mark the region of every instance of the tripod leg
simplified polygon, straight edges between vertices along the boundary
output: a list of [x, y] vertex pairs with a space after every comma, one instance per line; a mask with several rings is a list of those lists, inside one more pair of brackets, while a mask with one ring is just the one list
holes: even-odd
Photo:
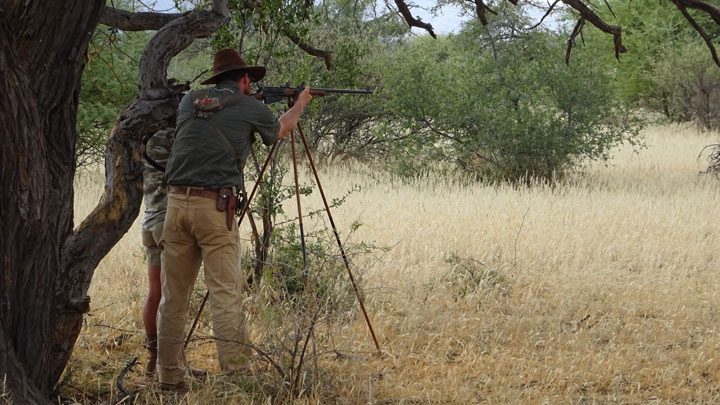
[[304, 234], [302, 209], [301, 206], [299, 184], [298, 177], [297, 162], [294, 131], [290, 131], [293, 166], [294, 172], [295, 191], [299, 222], [299, 226], [303, 259], [303, 270], [302, 275], [304, 279], [305, 289], [306, 293], [309, 292], [308, 277], [308, 270], [306, 246]]
[[209, 290], [205, 295], [202, 301], [195, 318], [193, 323], [189, 331], [182, 350], [186, 349], [191, 339], [193, 333], [198, 323], [199, 319], [200, 316], [209, 297]]
[[[304, 280], [305, 292], [310, 302], [314, 302], [310, 293], [308, 271], [307, 252], [303, 224], [303, 217], [300, 199], [300, 195], [298, 175], [295, 135], [294, 130], [290, 132], [293, 165], [294, 173], [295, 191], [298, 213], [299, 225], [303, 259], [303, 270], [302, 275]], [[315, 341], [314, 328], [320, 311], [316, 308], [315, 316], [311, 319], [309, 327], [309, 332], [305, 339], [305, 342], [301, 350], [299, 363], [301, 365], [305, 356], [309, 341], [312, 341], [312, 348], [313, 358], [316, 358], [315, 352]], [[298, 368], [293, 385], [294, 390], [298, 388], [301, 374]]]
[[381, 354], [381, 350], [365, 307], [354, 277], [350, 269], [349, 263], [331, 214], [329, 206], [319, 179], [319, 177], [308, 147], [302, 128], [298, 121], [298, 130], [315, 178], [320, 193], [332, 228], [346, 268], [351, 282], [360, 306], [379, 355]]
[[259, 174], [258, 173], [258, 178], [252, 190], [250, 195], [247, 200], [239, 216], [238, 226], [241, 224], [244, 216], [249, 209], [251, 201], [255, 194], [261, 182], [262, 177], [278, 146], [279, 142], [274, 143], [268, 156], [265, 161], [261, 170]]

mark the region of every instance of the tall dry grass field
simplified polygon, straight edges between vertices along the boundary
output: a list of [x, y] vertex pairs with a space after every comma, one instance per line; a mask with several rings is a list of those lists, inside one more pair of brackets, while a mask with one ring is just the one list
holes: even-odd
[[[471, 184], [461, 178], [430, 177], [409, 182], [366, 168], [325, 165], [319, 174], [329, 197], [339, 196], [357, 184], [362, 188], [332, 213], [344, 238], [355, 220], [364, 223], [351, 237], [351, 241], [366, 241], [389, 250], [355, 258], [352, 268], [361, 275], [366, 303], [384, 354], [379, 358], [356, 304], [350, 315], [318, 329], [320, 383], [297, 401], [313, 403], [679, 403], [720, 401], [720, 192], [720, 180], [698, 174], [707, 164], [696, 155], [715, 138], [673, 126], [646, 130], [648, 148], [637, 154], [621, 149], [610, 166], [592, 165], [581, 174], [556, 186], [517, 187]], [[138, 221], [96, 270], [91, 289], [92, 306], [66, 377], [63, 392], [81, 402], [120, 401], [114, 382], [124, 363], [137, 354], [144, 360], [143, 337], [140, 313], [146, 292], [146, 280]], [[260, 388], [262, 381], [240, 381], [216, 376], [192, 383], [192, 391], [182, 400], [188, 403], [264, 403], [279, 400]], [[102, 174], [79, 174], [76, 186], [76, 222], [90, 211], [101, 193]], [[128, 388], [141, 391], [139, 403], [173, 402], [159, 393], [155, 379], [132, 371], [124, 381]], [[187, 351], [190, 363], [218, 372], [212, 340], [200, 340]], [[253, 338], [269, 334], [260, 327], [261, 311], [252, 308], [263, 299], [251, 295], [247, 301]], [[321, 206], [316, 195], [307, 198], [307, 210]], [[307, 227], [326, 225], [321, 215], [306, 222]], [[288, 200], [286, 212], [294, 212], [295, 202]]]

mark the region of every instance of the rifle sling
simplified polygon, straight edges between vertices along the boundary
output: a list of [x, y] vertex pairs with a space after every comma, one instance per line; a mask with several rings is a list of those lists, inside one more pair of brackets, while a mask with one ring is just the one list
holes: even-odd
[[[149, 164], [156, 169], [164, 173], [165, 172], [165, 168], [160, 165], [153, 159], [149, 156], [147, 152], [147, 148], [143, 148], [143, 156], [147, 163]], [[147, 146], [148, 143], [150, 139], [154, 134], [154, 133], [147, 135], [143, 140], [143, 145]]]

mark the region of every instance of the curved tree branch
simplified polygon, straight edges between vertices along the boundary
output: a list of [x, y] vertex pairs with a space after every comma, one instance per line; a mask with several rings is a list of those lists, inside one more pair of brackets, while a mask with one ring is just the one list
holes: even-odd
[[118, 9], [113, 7], [107, 6], [101, 16], [99, 23], [115, 28], [126, 31], [159, 30], [170, 22], [190, 13], [178, 14], [172, 14], [152, 12], [134, 12]]
[[585, 4], [580, 0], [564, 0], [562, 1], [580, 13], [583, 19], [589, 22], [602, 31], [613, 35], [614, 39], [615, 56], [619, 61], [619, 54], [627, 52], [627, 48], [622, 44], [621, 33], [621, 27], [609, 25]]
[[394, 0], [397, 6], [400, 13], [406, 21], [410, 27], [416, 27], [424, 29], [434, 38], [437, 38], [434, 32], [431, 24], [422, 22], [419, 18], [413, 17], [410, 10], [408, 6], [404, 0]]
[[585, 22], [584, 18], [581, 17], [577, 22], [573, 29], [573, 30], [567, 42], [568, 42], [565, 59], [567, 65], [569, 65], [570, 57], [572, 48], [575, 46], [575, 40], [578, 35], [580, 35], [584, 26]]
[[144, 51], [140, 61], [139, 80], [139, 99], [154, 100], [169, 97], [173, 93], [167, 84], [167, 67], [172, 58], [192, 43], [195, 38], [203, 38], [207, 37], [219, 29], [229, 18], [213, 11], [199, 10], [191, 13], [184, 17], [172, 21], [155, 34], [150, 41]]
[[483, 25], [488, 25], [488, 21], [484, 11], [487, 11], [494, 15], [498, 15], [498, 13], [493, 10], [486, 5], [482, 0], [468, 0], [475, 4], [476, 14], [480, 20]]
[[332, 69], [332, 64], [331, 57], [333, 52], [325, 50], [317, 49], [306, 43], [302, 42], [298, 36], [286, 30], [284, 32], [285, 36], [289, 39], [301, 49], [310, 55], [322, 58], [324, 59], [327, 71]]
[[673, 2], [677, 5], [679, 4], [685, 7], [705, 12], [714, 20], [716, 24], [720, 25], [720, 8], [717, 6], [706, 2], [701, 0], [674, 0]]
[[549, 7], [548, 9], [539, 21], [539, 22], [529, 28], [531, 30], [532, 30], [536, 28], [542, 24], [547, 17], [548, 17], [560, 0], [555, 0]]
[[62, 248], [62, 267], [69, 270], [68, 279], [77, 281], [71, 286], [74, 290], [74, 296], [82, 296], [86, 294], [94, 270], [99, 262], [131, 226], [138, 214], [142, 199], [143, 166], [139, 149], [143, 137], [169, 125], [177, 107], [176, 93], [184, 86], [172, 86], [165, 77], [169, 60], [190, 44], [194, 38], [205, 37], [218, 30], [228, 20], [227, 0], [215, 0], [213, 11], [197, 10], [172, 20], [158, 31], [146, 46], [140, 63], [139, 86], [139, 97], [121, 113], [109, 137], [105, 155], [106, 180], [104, 193], [95, 209], [80, 225], [66, 241]]
[[682, 0], [672, 0], [673, 2], [680, 11], [685, 18], [689, 23], [701, 36], [705, 42], [711, 53], [713, 59], [716, 65], [720, 67], [720, 60], [717, 53], [716, 49], [712, 42], [712, 39], [694, 19], [688, 12], [685, 5]]

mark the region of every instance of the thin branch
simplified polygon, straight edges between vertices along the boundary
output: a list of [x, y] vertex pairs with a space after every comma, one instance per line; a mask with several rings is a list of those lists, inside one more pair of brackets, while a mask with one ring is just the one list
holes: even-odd
[[689, 8], [705, 12], [707, 14], [714, 20], [716, 24], [720, 25], [720, 8], [714, 5], [701, 0], [675, 0], [673, 1], [676, 5], [680, 4], [687, 8]]
[[[615, 57], [619, 60], [619, 54], [627, 52], [627, 48], [622, 44], [621, 33], [621, 27], [609, 25], [585, 4], [580, 0], [564, 0], [562, 1], [580, 13], [583, 20], [586, 20], [605, 33], [612, 34], [614, 38]], [[566, 59], [566, 63], [569, 63], [569, 55]]]
[[544, 21], [550, 14], [554, 8], [558, 3], [561, 0], [555, 0], [555, 2], [551, 4], [549, 8], [543, 16], [538, 23], [529, 28], [531, 30], [536, 28], [541, 25]]
[[604, 0], [604, 2], [612, 15], [615, 18], [617, 18], [615, 13], [614, 12], [612, 8], [607, 0]]
[[484, 11], [487, 11], [494, 15], [498, 15], [498, 13], [491, 9], [481, 0], [467, 0], [472, 3], [475, 4], [475, 8], [477, 17], [483, 25], [488, 25], [488, 21]]
[[139, 61], [133, 56], [124, 51], [122, 48], [115, 44], [119, 41], [114, 37], [116, 37], [115, 30], [110, 30], [113, 31], [109, 34], [103, 30], [101, 31], [95, 31], [101, 33], [107, 37], [107, 42], [101, 47], [97, 47], [97, 53], [109, 47], [125, 56], [135, 64], [139, 64]]
[[395, 0], [395, 4], [396, 4], [400, 13], [406, 21], [410, 27], [417, 27], [426, 30], [433, 38], [437, 38], [435, 33], [434, 33], [432, 25], [428, 23], [424, 23], [421, 19], [413, 17], [410, 10], [408, 6], [404, 0]]
[[312, 47], [312, 46], [306, 43], [302, 42], [298, 36], [284, 29], [283, 34], [301, 49], [307, 53], [312, 56], [319, 57], [324, 59], [327, 71], [332, 69], [332, 64], [331, 57], [333, 52]]
[[136, 355], [131, 362], [128, 362], [116, 379], [116, 386], [120, 392], [125, 396], [121, 402], [124, 402], [126, 399], [131, 404], [135, 402], [136, 394], [132, 392], [125, 389], [124, 384], [124, 379], [127, 373], [131, 371], [134, 366], [138, 364], [138, 358]]
[[577, 22], [568, 40], [568, 44], [566, 52], [565, 60], [567, 65], [569, 65], [570, 57], [572, 48], [575, 46], [575, 39], [581, 32], [585, 22], [584, 18], [580, 18]]
[[[120, 88], [120, 92], [122, 93], [124, 88], [124, 83], [115, 70], [113, 64], [104, 59], [102, 56], [98, 55], [97, 54], [97, 58], [101, 61], [109, 68], [113, 75]], [[106, 100], [110, 101], [108, 97], [104, 97], [106, 98]]]
[[451, 135], [441, 131], [435, 128], [427, 117], [423, 117], [423, 121], [431, 131], [443, 137], [453, 141], [458, 142], [457, 138]]
[[693, 28], [699, 33], [705, 42], [711, 53], [713, 59], [716, 65], [720, 67], [720, 60], [718, 57], [716, 49], [714, 46], [710, 37], [703, 29], [693, 18], [688, 12], [685, 5], [679, 0], [673, 0], [673, 2]]
[[197, 74], [194, 78], [187, 83], [188, 85], [188, 86], [193, 83], [208, 72], [209, 70], [210, 69], [206, 69], [201, 72], [202, 73]]

